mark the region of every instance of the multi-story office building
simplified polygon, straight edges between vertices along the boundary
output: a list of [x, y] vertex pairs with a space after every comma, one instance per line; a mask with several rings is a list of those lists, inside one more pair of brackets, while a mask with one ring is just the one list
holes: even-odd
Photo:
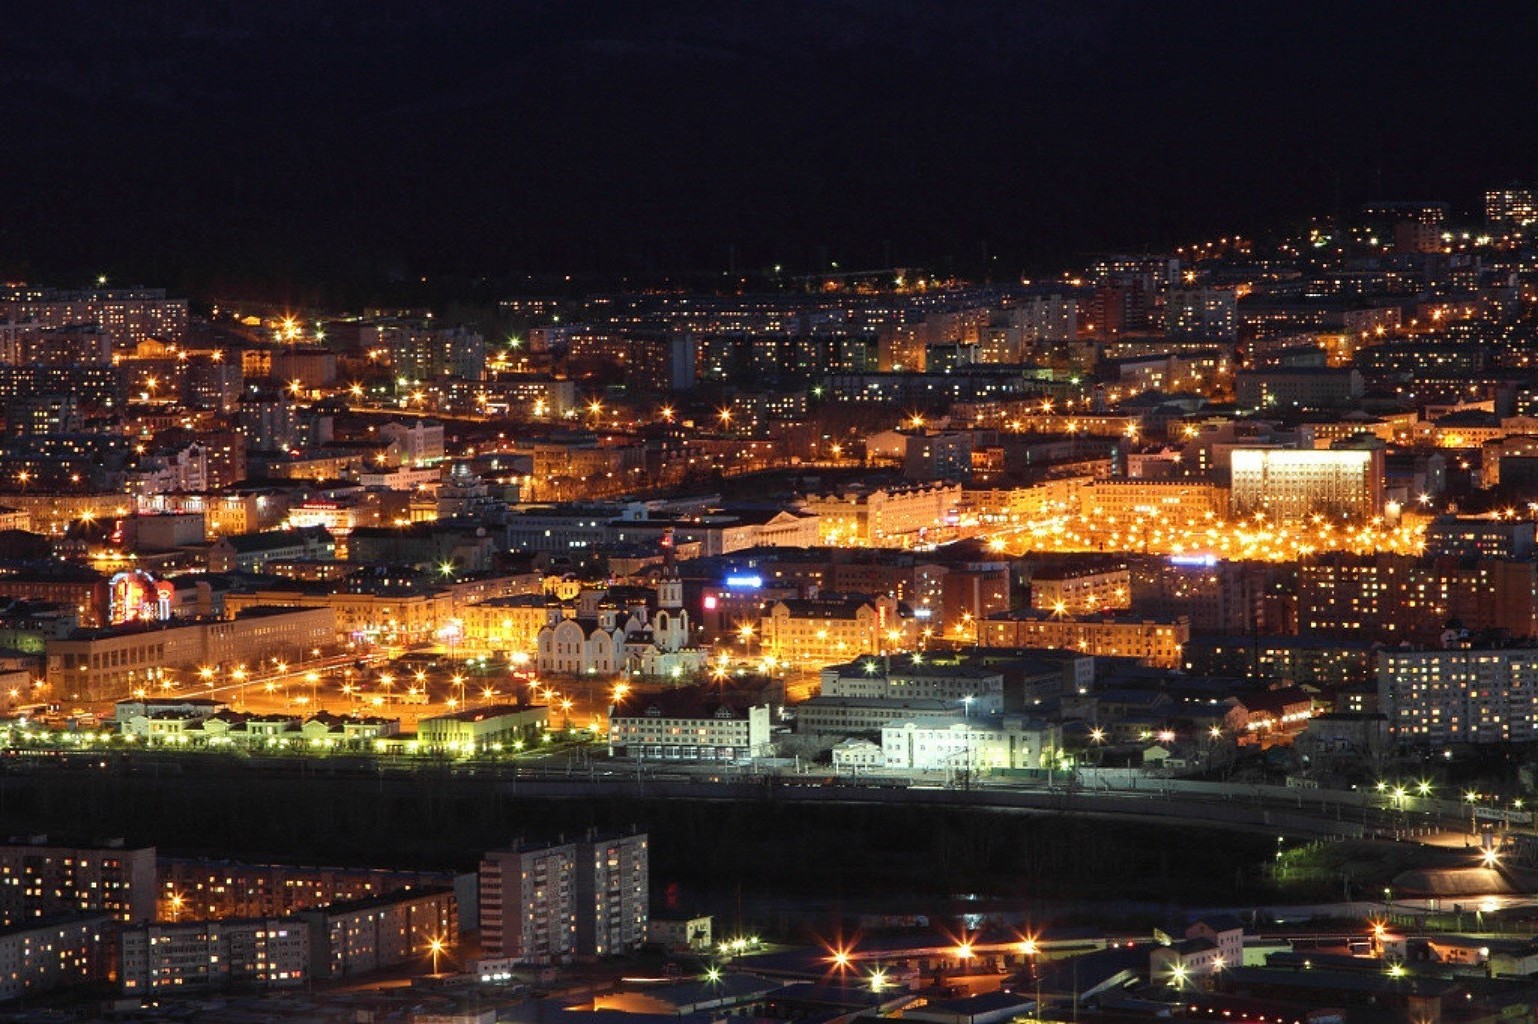
[[1387, 716], [1392, 733], [1401, 743], [1421, 745], [1464, 743], [1530, 742], [1538, 738], [1538, 649], [1524, 648], [1494, 649], [1411, 649], [1390, 647], [1378, 653], [1379, 709]]
[[1235, 448], [1231, 453], [1231, 508], [1237, 518], [1261, 512], [1274, 521], [1300, 522], [1315, 514], [1361, 522], [1379, 515], [1383, 509], [1384, 481], [1384, 456], [1381, 449], [1313, 450]]
[[80, 694], [82, 699], [101, 700], [124, 698], [135, 690], [204, 666], [253, 664], [269, 657], [295, 658], [315, 648], [330, 648], [336, 641], [335, 615], [330, 608], [248, 607], [231, 619], [183, 623], [135, 623], [75, 631], [68, 636], [47, 642], [47, 680], [61, 693]]
[[1361, 372], [1355, 369], [1324, 367], [1294, 367], [1286, 368], [1243, 370], [1234, 375], [1235, 401], [1241, 408], [1269, 412], [1305, 409], [1325, 409], [1346, 406], [1362, 397], [1365, 387]]
[[308, 980], [310, 964], [309, 928], [301, 921], [267, 918], [251, 920], [208, 920], [142, 924], [122, 929], [119, 934], [118, 982], [124, 993], [137, 995], [236, 985], [282, 988], [301, 986]]
[[[960, 699], [907, 698], [857, 696], [838, 696], [821, 694], [796, 704], [797, 733], [811, 736], [851, 736], [876, 733], [893, 721], [921, 718], [927, 720], [967, 717], [968, 705]], [[1000, 706], [1000, 699], [996, 696], [992, 699], [994, 711]], [[986, 700], [979, 707], [980, 712], [989, 707]]]
[[821, 672], [821, 695], [833, 698], [880, 698], [896, 700], [929, 699], [956, 702], [969, 698], [975, 700], [980, 711], [989, 703], [1001, 706], [1004, 680], [1003, 673], [996, 669], [939, 658], [916, 660], [907, 657], [887, 658], [873, 656], [844, 664], [831, 666]]
[[46, 836], [0, 846], [0, 924], [16, 925], [64, 914], [97, 913], [127, 923], [152, 920], [155, 910], [155, 851], [153, 847], [127, 848], [119, 842], [98, 846], [70, 846], [50, 844]]

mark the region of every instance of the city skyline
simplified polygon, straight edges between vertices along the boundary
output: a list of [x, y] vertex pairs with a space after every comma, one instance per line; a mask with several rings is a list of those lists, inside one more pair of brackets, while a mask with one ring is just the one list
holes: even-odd
[[1523, 127], [1538, 9], [1299, 4], [620, 0], [61, 3], [6, 14], [0, 49], [12, 158], [1, 165], [0, 426], [0, 944], [0, 1004], [53, 1020], [398, 1020], [424, 1024], [911, 1020], [928, 1024], [1119, 1024], [1135, 1018], [1251, 1024], [1522, 1023], [1538, 1008], [1538, 144]]

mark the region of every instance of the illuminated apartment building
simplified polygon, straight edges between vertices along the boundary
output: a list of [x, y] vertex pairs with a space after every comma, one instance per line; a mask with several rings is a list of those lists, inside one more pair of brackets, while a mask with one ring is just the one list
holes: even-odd
[[645, 833], [602, 834], [591, 831], [575, 842], [540, 845], [516, 844], [509, 849], [486, 852], [480, 864], [481, 940], [487, 953], [535, 964], [560, 963], [577, 956], [604, 956], [632, 952], [644, 944], [649, 914], [649, 840]]
[[1529, 742], [1538, 739], [1538, 649], [1407, 649], [1390, 647], [1379, 652], [1378, 675], [1379, 704], [1395, 737], [1402, 743], [1438, 746], [1449, 743]]
[[153, 919], [155, 906], [155, 851], [153, 847], [127, 848], [119, 841], [102, 846], [80, 847], [49, 844], [46, 836], [0, 846], [0, 924], [17, 925], [65, 914], [96, 913], [109, 915], [113, 920], [128, 923]]
[[994, 616], [979, 624], [978, 643], [988, 647], [1021, 647], [1072, 650], [1092, 655], [1130, 657], [1152, 666], [1173, 668], [1180, 665], [1183, 646], [1190, 639], [1190, 624], [1188, 619], [1157, 620], [1134, 616], [1095, 614], [1073, 617], [1036, 609], [1025, 609]]
[[264, 987], [293, 987], [305, 984], [309, 977], [309, 929], [302, 921], [267, 919], [144, 924], [123, 929], [119, 935], [118, 982], [127, 995], [221, 987], [234, 984]]

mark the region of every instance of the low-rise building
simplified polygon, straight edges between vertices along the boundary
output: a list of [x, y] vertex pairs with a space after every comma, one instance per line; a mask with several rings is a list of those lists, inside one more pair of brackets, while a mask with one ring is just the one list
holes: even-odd
[[627, 694], [611, 708], [609, 719], [609, 751], [611, 756], [690, 761], [728, 761], [767, 756], [772, 752], [769, 706], [756, 704], [698, 686]]
[[1054, 766], [1062, 748], [1061, 726], [1040, 720], [1009, 716], [983, 718], [979, 716], [960, 720], [924, 718], [893, 721], [881, 729], [884, 770], [920, 772], [1005, 769], [1034, 769]]
[[933, 698], [846, 697], [818, 695], [793, 706], [798, 734], [806, 735], [844, 736], [879, 733], [883, 727], [894, 721], [921, 717], [927, 719], [946, 718], [960, 719], [967, 709], [961, 700], [945, 700]]
[[539, 742], [549, 724], [549, 709], [543, 706], [489, 705], [482, 707], [466, 708], [442, 715], [421, 719], [418, 724], [418, 739], [422, 747], [429, 750], [467, 754], [479, 751], [520, 748]]

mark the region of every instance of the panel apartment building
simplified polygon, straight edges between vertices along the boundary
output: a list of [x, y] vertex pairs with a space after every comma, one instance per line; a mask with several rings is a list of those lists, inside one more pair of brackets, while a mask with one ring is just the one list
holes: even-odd
[[612, 835], [590, 832], [577, 842], [537, 845], [514, 844], [510, 849], [487, 852], [480, 864], [481, 943], [486, 953], [536, 964], [560, 963], [579, 957], [605, 956], [633, 950], [645, 942], [649, 911], [649, 842], [644, 832]]

